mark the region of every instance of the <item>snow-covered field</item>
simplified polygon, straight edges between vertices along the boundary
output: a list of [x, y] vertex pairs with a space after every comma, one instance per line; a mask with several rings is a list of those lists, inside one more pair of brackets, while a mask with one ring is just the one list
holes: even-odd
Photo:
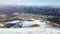
[[[32, 22], [27, 22], [29, 21], [25, 22], [24, 23], [22, 27], [23, 28], [8, 28], [10, 29], [5, 28], [1, 29], [3, 28], [0, 28], [0, 34], [60, 34], [60, 29], [56, 27], [54, 27], [47, 25], [43, 22], [43, 23], [38, 20], [36, 20]], [[34, 24], [39, 24], [41, 26], [39, 27], [28, 27]]]
[[40, 28], [36, 27], [38, 28], [23, 28], [11, 29], [0, 29], [0, 34], [60, 34], [60, 29], [56, 29], [46, 28]]

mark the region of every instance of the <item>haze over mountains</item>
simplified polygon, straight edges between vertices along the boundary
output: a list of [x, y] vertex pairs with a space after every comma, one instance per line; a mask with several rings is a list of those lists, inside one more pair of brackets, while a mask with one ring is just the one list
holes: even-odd
[[28, 13], [32, 14], [45, 15], [56, 16], [60, 16], [60, 8], [56, 6], [57, 7], [53, 6], [55, 7], [51, 6], [29, 6], [17, 5], [0, 5], [0, 14], [6, 14], [11, 15], [16, 12], [21, 13], [25, 13], [30, 14]]

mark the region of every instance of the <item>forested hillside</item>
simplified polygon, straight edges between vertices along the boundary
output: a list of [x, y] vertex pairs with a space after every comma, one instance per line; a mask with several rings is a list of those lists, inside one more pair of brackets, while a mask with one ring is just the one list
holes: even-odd
[[45, 15], [56, 16], [60, 16], [60, 8], [47, 6], [26, 6], [20, 5], [22, 6], [18, 5], [0, 5], [0, 14], [6, 14], [11, 15], [16, 12], [23, 13], [25, 13], [30, 14], [28, 13], [33, 14]]

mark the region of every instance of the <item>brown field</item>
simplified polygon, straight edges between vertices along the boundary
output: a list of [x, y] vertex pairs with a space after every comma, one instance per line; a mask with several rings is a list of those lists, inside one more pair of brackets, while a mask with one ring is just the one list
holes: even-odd
[[52, 26], [60, 26], [59, 24], [48, 21], [45, 23]]

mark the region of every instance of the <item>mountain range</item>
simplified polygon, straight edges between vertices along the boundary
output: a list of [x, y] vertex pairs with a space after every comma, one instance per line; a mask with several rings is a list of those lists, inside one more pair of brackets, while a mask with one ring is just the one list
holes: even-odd
[[60, 16], [60, 7], [58, 6], [59, 7], [55, 6], [57, 7], [53, 6], [30, 6], [18, 5], [0, 5], [0, 14], [6, 14], [11, 15], [16, 12], [21, 13], [33, 14], [44, 15], [56, 16]]

